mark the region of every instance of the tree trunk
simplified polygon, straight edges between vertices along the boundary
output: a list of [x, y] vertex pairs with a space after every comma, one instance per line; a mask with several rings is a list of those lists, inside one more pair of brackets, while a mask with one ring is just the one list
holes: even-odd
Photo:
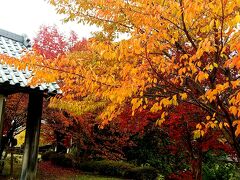
[[3, 144], [3, 130], [4, 120], [4, 116], [5, 100], [6, 98], [2, 95], [0, 95], [0, 161], [2, 158], [2, 153], [4, 148], [2, 147], [4, 147]]
[[201, 155], [197, 158], [192, 160], [192, 169], [193, 179], [196, 180], [202, 180], [202, 157]]

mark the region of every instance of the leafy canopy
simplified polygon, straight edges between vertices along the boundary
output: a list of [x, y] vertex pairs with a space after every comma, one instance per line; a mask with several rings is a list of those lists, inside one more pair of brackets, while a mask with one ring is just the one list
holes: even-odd
[[[74, 56], [72, 62], [79, 63], [77, 68], [81, 69], [87, 72], [75, 71], [79, 74], [85, 74], [87, 79], [83, 87], [89, 87], [90, 93], [94, 93], [102, 98], [109, 100], [109, 105], [105, 114], [108, 118], [119, 109], [122, 103], [131, 100], [134, 111], [139, 108], [151, 108], [151, 111], [156, 111], [176, 105], [183, 101], [197, 105], [209, 113], [207, 126], [211, 126], [215, 119], [219, 122], [216, 124], [220, 127], [238, 124], [240, 113], [239, 104], [240, 100], [239, 87], [239, 70], [240, 66], [239, 55], [240, 50], [238, 24], [240, 20], [239, 10], [240, 6], [240, 0], [225, 0], [201, 1], [183, 0], [175, 1], [155, 0], [145, 1], [139, 0], [131, 1], [113, 0], [103, 1], [99, 0], [93, 1], [75, 1], [53, 0], [49, 2], [54, 5], [59, 13], [67, 15], [65, 21], [74, 20], [97, 25], [103, 29], [91, 42], [91, 51], [86, 57], [80, 56], [84, 59], [78, 61]], [[129, 39], [118, 42], [113, 41], [119, 32], [131, 34]], [[240, 128], [236, 129], [236, 135], [240, 134]], [[86, 67], [86, 62], [90, 62]]]
[[[162, 117], [156, 122], [160, 125], [165, 119], [172, 106], [177, 106], [183, 102], [196, 105], [208, 114], [197, 127], [197, 136], [203, 136], [209, 128], [218, 128], [226, 132], [229, 142], [237, 147], [240, 157], [240, 147], [237, 139], [240, 133], [240, 81], [239, 77], [240, 61], [240, 38], [239, 25], [240, 17], [239, 13], [240, 7], [239, 0], [159, 0], [109, 0], [105, 1], [99, 0], [70, 0], [50, 0], [49, 2], [54, 5], [58, 13], [66, 15], [65, 22], [74, 20], [99, 26], [102, 30], [89, 40], [87, 50], [67, 54], [63, 59], [42, 64], [43, 58], [31, 55], [21, 62], [27, 62], [30, 67], [35, 68], [38, 80], [47, 80], [60, 79], [64, 81], [65, 99], [78, 101], [92, 94], [95, 101], [105, 101], [106, 107], [100, 116], [106, 123], [121, 112], [124, 103], [132, 102], [133, 115], [136, 110], [149, 109], [153, 112], [162, 111]], [[127, 33], [129, 38], [118, 41], [114, 41], [120, 33]], [[51, 74], [51, 78], [46, 76], [46, 72]]]

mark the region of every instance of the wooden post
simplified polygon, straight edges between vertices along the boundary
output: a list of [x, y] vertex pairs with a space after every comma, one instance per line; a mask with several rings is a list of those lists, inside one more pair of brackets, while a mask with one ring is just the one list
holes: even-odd
[[11, 149], [11, 153], [10, 166], [10, 175], [13, 176], [13, 168], [14, 160], [13, 149]]
[[4, 161], [2, 161], [2, 155], [4, 148], [2, 146], [3, 131], [4, 121], [4, 110], [5, 106], [6, 98], [5, 96], [0, 94], [0, 173], [2, 173], [4, 165]]
[[[0, 95], [0, 150], [2, 145], [1, 142], [2, 142], [3, 130], [4, 120], [4, 116], [3, 113], [4, 115], [4, 111], [5, 105], [6, 97], [2, 95]], [[1, 160], [1, 156], [0, 158]]]
[[20, 180], [32, 180], [36, 179], [37, 165], [38, 149], [40, 133], [41, 118], [42, 114], [43, 94], [37, 94], [31, 93], [29, 94], [28, 113], [26, 125], [25, 143], [23, 159], [21, 176]]

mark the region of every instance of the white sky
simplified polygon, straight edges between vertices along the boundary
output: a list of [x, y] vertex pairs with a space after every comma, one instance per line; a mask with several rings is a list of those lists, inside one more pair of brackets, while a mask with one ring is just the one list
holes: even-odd
[[98, 28], [79, 24], [73, 22], [65, 23], [65, 24], [61, 22], [62, 16], [56, 13], [53, 6], [49, 5], [45, 0], [0, 0], [1, 5], [0, 8], [0, 28], [20, 35], [25, 34], [31, 39], [35, 36], [39, 29], [40, 25], [54, 25], [54, 24], [58, 26], [61, 32], [66, 32], [66, 36], [70, 30], [74, 30], [78, 34], [80, 38], [85, 37], [90, 37], [91, 33], [90, 32], [95, 30]]

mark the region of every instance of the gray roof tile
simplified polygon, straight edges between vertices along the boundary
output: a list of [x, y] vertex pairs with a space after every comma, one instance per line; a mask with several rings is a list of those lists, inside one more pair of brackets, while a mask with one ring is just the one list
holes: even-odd
[[[19, 70], [12, 66], [5, 64], [1, 64], [0, 62], [0, 83], [7, 83], [14, 86], [19, 85], [24, 88], [38, 89], [41, 91], [45, 91], [48, 93], [61, 94], [62, 92], [57, 84], [58, 83], [43, 83], [35, 87], [29, 86], [29, 81], [33, 75], [32, 71], [30, 71], [26, 68], [25, 70]], [[31, 49], [31, 47], [29, 39], [25, 36], [21, 36], [4, 30], [0, 29], [0, 54], [5, 54], [11, 57], [19, 58], [24, 55], [26, 51]]]

